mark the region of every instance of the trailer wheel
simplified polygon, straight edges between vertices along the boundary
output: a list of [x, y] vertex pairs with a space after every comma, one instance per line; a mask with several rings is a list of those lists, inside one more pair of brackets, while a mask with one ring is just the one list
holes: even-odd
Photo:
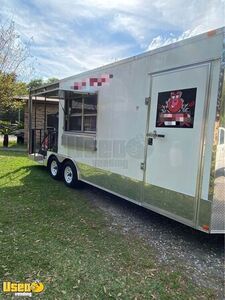
[[57, 180], [61, 179], [61, 165], [57, 158], [55, 156], [51, 156], [48, 161], [48, 168], [50, 175], [53, 179], [57, 179]]
[[69, 187], [79, 187], [79, 180], [78, 180], [76, 167], [74, 165], [71, 161], [66, 161], [63, 166], [63, 175], [64, 183]]

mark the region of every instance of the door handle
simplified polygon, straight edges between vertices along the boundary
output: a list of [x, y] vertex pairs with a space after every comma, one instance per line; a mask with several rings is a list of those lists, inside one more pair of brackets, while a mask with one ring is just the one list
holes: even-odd
[[158, 138], [156, 137], [160, 138], [164, 138], [166, 136], [163, 134], [157, 134], [157, 132], [155, 129], [154, 131], [147, 134], [147, 137]]

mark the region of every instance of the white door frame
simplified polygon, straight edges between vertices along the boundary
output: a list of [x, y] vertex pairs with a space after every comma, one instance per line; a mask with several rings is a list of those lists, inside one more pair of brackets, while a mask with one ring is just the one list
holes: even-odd
[[[207, 74], [206, 91], [206, 95], [205, 104], [203, 110], [203, 121], [201, 127], [200, 139], [199, 156], [199, 161], [197, 169], [197, 178], [195, 192], [194, 223], [195, 227], [197, 227], [199, 216], [200, 202], [201, 198], [204, 164], [204, 159], [206, 132], [207, 127], [208, 123], [209, 107], [210, 99], [211, 79], [212, 71], [212, 64], [213, 60], [209, 60], [211, 61], [206, 61], [192, 64], [173, 68], [163, 70], [155, 72], [148, 73], [149, 77], [150, 77], [149, 82], [149, 97], [150, 101], [148, 101], [147, 108], [146, 128], [145, 135], [144, 161], [143, 180], [143, 186], [146, 182], [146, 168], [148, 152], [148, 136], [150, 120], [151, 106], [152, 84], [152, 79], [154, 75], [156, 75], [173, 72], [175, 71], [191, 69], [200, 66], [205, 65], [208, 67]], [[144, 193], [142, 190], [142, 202], [144, 199]]]

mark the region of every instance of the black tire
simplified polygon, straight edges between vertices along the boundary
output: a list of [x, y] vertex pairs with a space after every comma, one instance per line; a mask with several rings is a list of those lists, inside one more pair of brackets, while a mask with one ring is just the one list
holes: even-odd
[[56, 156], [51, 156], [48, 161], [48, 170], [50, 175], [53, 179], [57, 180], [61, 179], [62, 175], [62, 167]]
[[66, 161], [63, 165], [63, 179], [65, 184], [69, 187], [73, 187], [78, 188], [80, 184], [79, 179], [78, 181], [77, 171], [75, 166], [72, 161]]

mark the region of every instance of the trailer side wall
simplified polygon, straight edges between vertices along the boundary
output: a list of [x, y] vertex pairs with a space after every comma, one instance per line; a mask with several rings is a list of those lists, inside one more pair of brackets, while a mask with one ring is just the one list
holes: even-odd
[[[145, 98], [150, 96], [150, 73], [158, 72], [208, 62], [210, 66], [210, 75], [207, 104], [205, 111], [203, 136], [199, 142], [203, 144], [201, 155], [202, 163], [198, 166], [199, 188], [198, 194], [199, 202], [196, 198], [196, 194], [191, 191], [181, 193], [178, 188], [171, 191], [155, 187], [155, 194], [163, 192], [164, 196], [175, 197], [178, 209], [168, 207], [164, 208], [164, 200], [153, 201], [148, 207], [191, 226], [200, 227], [209, 224], [212, 200], [208, 197], [213, 143], [214, 127], [217, 101], [217, 97], [220, 68], [220, 60], [223, 47], [223, 31], [219, 30], [214, 34], [205, 34], [195, 38], [148, 53], [74, 76], [60, 81], [60, 89], [71, 90], [75, 82], [81, 82], [86, 79], [92, 77], [98, 78], [105, 74], [112, 75], [108, 83], [96, 89], [98, 93], [97, 131], [95, 135], [64, 131], [64, 111], [65, 101], [60, 99], [59, 112], [59, 142], [58, 149], [59, 155], [72, 158], [78, 166], [80, 179], [122, 196], [143, 205], [143, 186], [144, 172], [140, 167], [144, 160], [146, 144], [146, 128], [148, 109], [145, 103]], [[64, 141], [74, 140], [78, 136], [96, 143], [96, 149], [80, 149], [70, 145], [74, 144]], [[182, 207], [186, 203], [179, 200], [184, 196], [190, 203], [191, 211], [184, 215]]]

